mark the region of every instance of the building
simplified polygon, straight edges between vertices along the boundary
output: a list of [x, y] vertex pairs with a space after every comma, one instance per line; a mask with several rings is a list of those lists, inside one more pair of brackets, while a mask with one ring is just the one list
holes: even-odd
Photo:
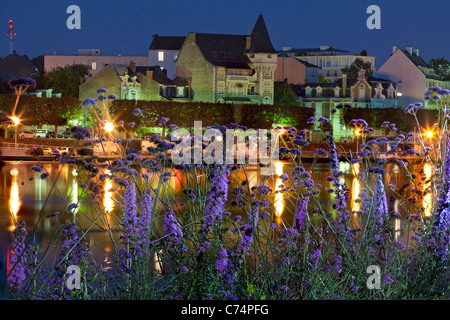
[[313, 48], [295, 49], [291, 47], [283, 47], [279, 53], [288, 56], [295, 56], [296, 58], [321, 68], [321, 74], [327, 79], [334, 81], [338, 80], [342, 75], [341, 69], [350, 66], [357, 58], [361, 59], [365, 62], [370, 62], [375, 71], [375, 57], [371, 56], [355, 55], [349, 54], [349, 51], [338, 49], [328, 46], [321, 46], [318, 48]]
[[442, 88], [450, 89], [450, 81], [442, 81], [442, 78], [436, 74], [430, 65], [420, 56], [419, 49], [414, 49], [409, 45], [406, 49], [401, 49], [394, 45], [391, 56], [387, 60], [377, 71], [377, 76], [386, 78], [399, 84], [399, 91], [401, 95], [399, 98], [399, 104], [404, 107], [413, 102], [423, 102], [425, 108], [434, 108], [438, 105], [431, 101], [424, 101], [424, 94], [429, 88], [439, 86]]
[[132, 100], [146, 100], [150, 101], [161, 100], [168, 100], [183, 101], [190, 100], [188, 97], [189, 93], [187, 83], [181, 79], [176, 78], [172, 80], [167, 77], [166, 71], [157, 66], [148, 67], [143, 65], [139, 67], [132, 63], [129, 65], [124, 65], [112, 64], [108, 65], [81, 85], [79, 91], [79, 99], [83, 101], [88, 98], [98, 98], [97, 89], [104, 88], [108, 90], [108, 94], [112, 94], [116, 95], [117, 99]]
[[325, 117], [329, 119], [333, 126], [333, 135], [338, 139], [344, 136], [344, 126], [341, 122], [341, 109], [335, 109], [339, 105], [348, 105], [354, 108], [398, 108], [397, 89], [397, 84], [391, 81], [379, 78], [371, 77], [366, 77], [363, 71], [361, 71], [358, 78], [349, 78], [344, 74], [342, 78], [333, 83], [312, 83], [300, 85], [289, 85], [296, 96], [298, 105], [315, 109], [315, 114], [316, 118]]
[[190, 84], [193, 101], [199, 101], [215, 103], [242, 103], [273, 104], [274, 74], [277, 67], [277, 52], [273, 47], [262, 15], [260, 15], [250, 35], [209, 34], [205, 33], [189, 33], [182, 46], [176, 62], [176, 75]]
[[167, 71], [167, 75], [170, 79], [174, 79], [176, 75], [175, 65], [175, 61], [178, 56], [186, 36], [159, 36], [158, 34], [154, 34], [149, 49], [148, 65], [153, 66], [159, 66]]
[[53, 55], [44, 55], [44, 72], [49, 72], [71, 65], [86, 65], [90, 67], [90, 74], [91, 76], [96, 74], [110, 64], [124, 65], [128, 65], [133, 62], [138, 66], [144, 66], [148, 65], [148, 56], [123, 56], [119, 55], [115, 56], [103, 56], [100, 49], [79, 49], [77, 55], [57, 55], [56, 53]]
[[285, 82], [289, 84], [296, 84], [315, 83], [319, 81], [319, 77], [321, 68], [305, 61], [303, 61], [294, 56], [287, 56], [282, 54], [278, 55], [277, 62], [277, 67], [274, 76], [274, 81], [279, 82]]
[[29, 61], [23, 57], [17, 54], [15, 50], [13, 53], [7, 56], [0, 60], [0, 83], [6, 83], [11, 80], [18, 78], [32, 78], [36, 80], [40, 74], [37, 68]]

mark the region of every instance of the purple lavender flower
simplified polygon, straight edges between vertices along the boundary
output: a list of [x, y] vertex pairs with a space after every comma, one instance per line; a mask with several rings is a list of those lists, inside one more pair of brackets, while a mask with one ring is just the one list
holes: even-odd
[[223, 211], [225, 204], [227, 200], [228, 190], [228, 179], [229, 171], [226, 165], [217, 165], [212, 168], [210, 173], [211, 179], [210, 189], [207, 194], [207, 198], [204, 211], [204, 219], [203, 223], [202, 230], [206, 232], [210, 232], [217, 221], [222, 220]]
[[35, 165], [30, 168], [31, 170], [37, 172], [35, 173], [40, 173], [42, 172], [42, 168], [39, 166]]
[[159, 125], [164, 125], [171, 119], [164, 117], [162, 117], [158, 122]]
[[307, 119], [307, 123], [310, 124], [314, 122], [315, 120], [316, 122], [316, 117], [314, 116], [312, 116]]
[[101, 88], [97, 90], [97, 93], [100, 94], [107, 93], [108, 91], [108, 90], [104, 88]]
[[164, 228], [166, 236], [168, 236], [169, 240], [169, 245], [173, 246], [174, 245], [179, 246], [183, 245], [184, 248], [183, 237], [183, 233], [182, 228], [173, 211], [171, 207], [167, 207], [165, 211], [164, 222]]
[[90, 131], [86, 128], [81, 127], [77, 126], [76, 126], [71, 129], [72, 133], [73, 131], [73, 135], [76, 139], [80, 140], [91, 137], [90, 136]]
[[305, 197], [301, 199], [297, 208], [294, 218], [294, 223], [293, 227], [299, 231], [299, 232], [302, 231], [305, 225], [305, 220], [306, 216], [308, 213], [308, 206], [309, 198]]
[[18, 290], [26, 279], [26, 271], [27, 261], [25, 253], [26, 249], [25, 243], [25, 239], [27, 235], [27, 232], [25, 228], [25, 222], [21, 219], [14, 231], [15, 239], [12, 245], [12, 250], [10, 256], [10, 263], [11, 269], [9, 272], [7, 277], [10, 291], [14, 292]]
[[319, 155], [324, 156], [326, 156], [326, 151], [322, 148], [316, 148], [314, 152]]
[[224, 270], [226, 269], [228, 262], [228, 254], [226, 249], [225, 248], [221, 248], [218, 252], [218, 253], [216, 261], [216, 270], [220, 272], [226, 271]]
[[87, 98], [89, 99], [84, 100], [82, 104], [84, 106], [95, 105], [97, 102], [97, 100], [91, 98]]
[[77, 208], [78, 206], [78, 204], [74, 203], [70, 204], [67, 208], [67, 211], [72, 211], [72, 210]]
[[151, 189], [146, 188], [142, 193], [140, 201], [141, 211], [139, 218], [138, 226], [139, 232], [139, 236], [141, 239], [141, 243], [143, 247], [142, 250], [145, 250], [145, 248], [148, 248], [150, 241], [150, 234], [152, 225], [153, 217], [154, 196]]
[[322, 116], [323, 117], [321, 117], [317, 120], [320, 122], [326, 123], [328, 123], [331, 121], [327, 118]]

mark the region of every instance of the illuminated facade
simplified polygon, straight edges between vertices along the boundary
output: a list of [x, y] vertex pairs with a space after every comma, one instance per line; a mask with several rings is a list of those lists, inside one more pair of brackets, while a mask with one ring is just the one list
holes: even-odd
[[277, 67], [277, 53], [273, 47], [262, 15], [260, 15], [250, 35], [237, 35], [194, 33], [189, 33], [184, 42], [179, 55], [175, 62], [176, 66], [176, 73], [178, 77], [186, 80], [189, 84], [190, 91], [193, 101], [199, 101], [215, 103], [240, 103], [273, 104], [273, 88], [274, 74]]

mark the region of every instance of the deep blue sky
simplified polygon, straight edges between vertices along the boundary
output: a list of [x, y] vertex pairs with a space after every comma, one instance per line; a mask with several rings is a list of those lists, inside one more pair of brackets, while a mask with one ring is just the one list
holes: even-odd
[[[450, 60], [450, 0], [425, 1], [421, 0], [260, 0], [136, 0], [132, 1], [100, 0], [0, 0], [0, 56], [9, 55], [9, 42], [6, 33], [8, 20], [13, 18], [17, 35], [14, 41], [14, 48], [18, 54], [26, 54], [31, 58], [41, 54], [52, 54], [54, 50], [60, 54], [76, 54], [78, 48], [100, 48], [103, 55], [146, 55], [153, 34], [166, 35], [185, 35], [189, 32], [199, 32], [241, 34], [249, 34], [260, 12], [264, 16], [274, 47], [280, 50], [282, 46], [303, 47], [315, 47], [326, 45], [348, 50], [353, 53], [366, 49], [369, 55], [376, 56], [376, 68], [388, 58], [394, 44], [404, 48], [408, 43], [419, 50], [426, 61], [434, 57], [445, 57]], [[81, 30], [68, 30], [66, 26], [66, 9], [71, 3], [81, 7]], [[366, 26], [366, 9], [371, 3], [381, 7], [381, 30], [369, 30]]]

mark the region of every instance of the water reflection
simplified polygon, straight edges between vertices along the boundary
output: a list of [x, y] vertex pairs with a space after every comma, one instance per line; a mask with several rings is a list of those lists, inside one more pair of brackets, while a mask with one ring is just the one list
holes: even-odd
[[12, 226], [11, 224], [10, 230], [14, 230], [17, 221], [16, 217], [21, 205], [21, 203], [19, 195], [18, 177], [19, 171], [15, 168], [10, 171], [10, 173], [12, 177], [10, 193], [9, 202], [8, 201], [11, 214], [12, 222]]
[[[69, 204], [70, 203], [72, 203], [77, 204], [79, 200], [78, 197], [78, 182], [77, 178], [78, 174], [78, 171], [74, 169], [72, 172], [72, 174], [74, 177], [72, 184], [72, 188], [69, 194], [71, 195]], [[78, 207], [76, 207], [70, 212], [77, 213], [78, 211]]]
[[355, 163], [352, 167], [353, 167], [353, 172], [352, 191], [352, 200], [351, 205], [352, 211], [356, 212], [359, 211], [361, 207], [359, 202], [356, 200], [359, 198], [360, 190], [360, 183], [358, 179], [359, 169], [360, 171], [360, 165], [359, 163]]
[[280, 177], [283, 173], [283, 163], [279, 161], [275, 164], [276, 170], [275, 174], [279, 177], [276, 178], [275, 186], [275, 190], [279, 192], [275, 193], [274, 205], [275, 211], [276, 216], [280, 217], [282, 215], [285, 205], [283, 196], [283, 192], [279, 191], [282, 189], [283, 182], [281, 178]]
[[432, 193], [430, 189], [426, 194], [425, 192], [427, 189], [431, 187], [431, 178], [433, 171], [431, 164], [427, 163], [424, 166], [424, 174], [426, 179], [425, 179], [423, 187], [424, 194], [422, 202], [423, 207], [424, 211], [424, 215], [427, 217], [431, 217], [432, 207]]
[[[112, 187], [112, 184], [109, 178], [105, 178], [104, 190], [104, 194], [103, 203], [104, 209], [106, 214], [111, 213], [114, 208], [113, 197], [113, 193], [110, 191]], [[110, 170], [105, 170], [105, 174], [109, 175], [111, 174]]]

